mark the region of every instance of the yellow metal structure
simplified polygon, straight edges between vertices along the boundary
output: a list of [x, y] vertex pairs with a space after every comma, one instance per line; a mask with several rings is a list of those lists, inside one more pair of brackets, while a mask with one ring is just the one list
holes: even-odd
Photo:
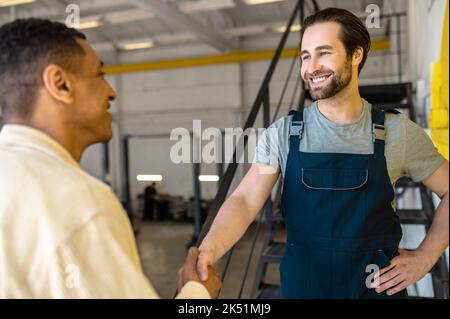
[[431, 136], [436, 146], [446, 159], [449, 160], [449, 2], [447, 0], [445, 12], [442, 40], [441, 54], [440, 61], [436, 62], [431, 65], [431, 104], [430, 121], [429, 125], [431, 130]]
[[[236, 51], [228, 54], [182, 59], [158, 61], [145, 63], [110, 66], [106, 66], [104, 69], [105, 73], [110, 74], [115, 74], [135, 72], [150, 71], [183, 68], [204, 66], [226, 64], [241, 63], [264, 60], [271, 60], [275, 53], [274, 49], [265, 51]], [[389, 48], [390, 43], [388, 39], [382, 39], [378, 40], [373, 40], [371, 50], [375, 51], [386, 50]], [[281, 58], [291, 58], [298, 55], [298, 48], [287, 48], [282, 53]]]

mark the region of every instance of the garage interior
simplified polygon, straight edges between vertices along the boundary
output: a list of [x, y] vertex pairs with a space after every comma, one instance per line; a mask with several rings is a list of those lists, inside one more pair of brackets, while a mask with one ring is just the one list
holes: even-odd
[[[291, 110], [302, 109], [313, 101], [300, 77], [299, 51], [301, 20], [316, 11], [329, 7], [346, 8], [371, 25], [372, 48], [360, 77], [361, 96], [383, 109], [394, 108], [406, 114], [431, 135], [433, 129], [430, 125], [432, 64], [440, 59], [444, 18], [448, 11], [448, 0], [124, 0], [0, 0], [0, 26], [18, 18], [36, 17], [65, 22], [79, 9], [80, 17], [79, 29], [84, 33], [105, 65], [106, 77], [119, 96], [110, 109], [113, 117], [113, 138], [109, 143], [92, 145], [84, 154], [81, 165], [88, 173], [110, 186], [125, 208], [134, 231], [144, 272], [162, 298], [172, 298], [177, 285], [177, 272], [185, 259], [187, 247], [201, 240], [223, 201], [236, 187], [250, 166], [253, 153], [251, 145], [246, 149], [248, 161], [227, 163], [226, 157], [234, 154], [221, 154], [220, 163], [206, 163], [200, 160], [189, 163], [173, 163], [169, 157], [176, 140], [171, 136], [178, 127], [184, 129], [192, 143], [192, 155], [194, 159], [209, 141], [197, 136], [194, 120], [201, 120], [201, 129], [217, 128], [222, 132], [227, 128], [265, 128]], [[217, 265], [224, 275], [223, 286], [219, 298], [280, 298], [278, 266], [284, 249], [285, 235], [280, 209], [281, 187], [278, 182], [260, 215], [230, 254], [221, 259]], [[422, 184], [403, 179], [396, 184], [396, 203], [404, 234], [401, 248], [414, 249], [421, 242], [431, 222], [439, 198], [425, 189]], [[418, 283], [408, 288], [408, 295], [419, 298], [448, 298], [448, 247], [447, 252], [429, 274]], [[152, 190], [153, 202], [149, 216], [146, 211], [146, 198]], [[373, 13], [379, 11], [379, 20], [373, 20]]]

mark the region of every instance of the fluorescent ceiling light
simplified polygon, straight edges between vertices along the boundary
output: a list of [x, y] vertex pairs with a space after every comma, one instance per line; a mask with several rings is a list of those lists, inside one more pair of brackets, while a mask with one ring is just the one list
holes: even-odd
[[[299, 24], [293, 24], [295, 25], [291, 25], [290, 31], [293, 32], [297, 32], [301, 30], [301, 25]], [[284, 33], [286, 30], [286, 26], [279, 26], [281, 27], [277, 27], [276, 30], [278, 32]]]
[[187, 13], [206, 11], [222, 9], [235, 7], [235, 3], [234, 0], [200, 0], [196, 1], [191, 1], [182, 3], [179, 5], [179, 9], [184, 12]]
[[131, 42], [119, 44], [119, 48], [123, 49], [124, 50], [130, 50], [147, 49], [153, 47], [154, 45], [152, 41], [142, 41], [140, 42]]
[[0, 0], [0, 7], [2, 7], [18, 5], [35, 2], [35, 0]]
[[277, 2], [284, 1], [282, 0], [244, 0], [244, 2], [248, 5], [255, 5], [268, 3]]
[[137, 178], [137, 181], [145, 182], [152, 181], [162, 181], [163, 179], [162, 175], [153, 175], [139, 174], [141, 175], [137, 175], [136, 180]]
[[219, 176], [215, 175], [200, 175], [198, 179], [200, 180], [198, 181], [207, 182], [215, 182], [219, 181]]
[[113, 12], [105, 15], [105, 20], [110, 23], [113, 24], [117, 24], [131, 22], [140, 20], [147, 19], [154, 17], [154, 14], [148, 11], [139, 10], [131, 9], [132, 10], [127, 10], [123, 11]]
[[76, 28], [79, 29], [86, 29], [95, 28], [100, 26], [103, 24], [100, 17], [95, 17], [97, 18], [91, 18], [81, 19], [78, 27]]

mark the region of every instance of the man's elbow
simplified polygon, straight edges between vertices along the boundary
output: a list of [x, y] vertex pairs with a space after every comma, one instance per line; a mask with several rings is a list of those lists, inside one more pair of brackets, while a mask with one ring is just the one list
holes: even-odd
[[254, 217], [252, 213], [252, 209], [251, 205], [247, 199], [244, 195], [239, 193], [237, 194], [235, 193], [230, 196], [227, 201], [229, 201], [230, 205], [232, 209], [239, 212], [240, 216], [245, 217], [245, 220], [246, 224], [250, 224], [253, 221]]

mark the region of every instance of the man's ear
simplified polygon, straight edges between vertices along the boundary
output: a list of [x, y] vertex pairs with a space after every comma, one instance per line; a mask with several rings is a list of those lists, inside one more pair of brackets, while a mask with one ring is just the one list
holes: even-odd
[[43, 78], [44, 86], [48, 93], [55, 99], [63, 103], [68, 104], [73, 103], [74, 99], [74, 95], [72, 82], [67, 72], [64, 71], [60, 66], [53, 64], [46, 66], [43, 72]]
[[352, 61], [352, 65], [360, 65], [362, 61], [364, 53], [364, 51], [362, 47], [357, 47], [353, 54]]

